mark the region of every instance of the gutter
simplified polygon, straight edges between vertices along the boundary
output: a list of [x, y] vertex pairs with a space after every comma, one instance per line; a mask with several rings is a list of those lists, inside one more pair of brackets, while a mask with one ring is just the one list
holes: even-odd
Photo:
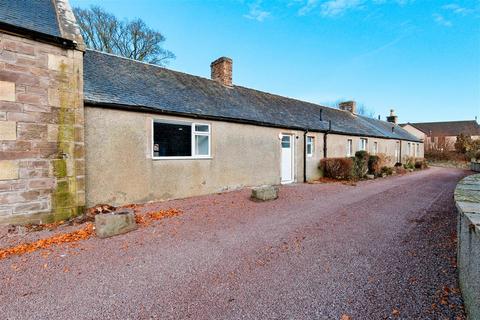
[[68, 49], [74, 49], [77, 47], [77, 43], [75, 41], [52, 35], [36, 31], [21, 27], [13, 25], [0, 21], [0, 30], [13, 35], [19, 35], [25, 38], [38, 41], [57, 45], [63, 48]]
[[[288, 129], [292, 130], [305, 131], [305, 127], [283, 125], [266, 122], [218, 116], [203, 115], [199, 114], [173, 111], [139, 105], [128, 105], [116, 103], [112, 103], [100, 102], [84, 99], [84, 105], [87, 106], [110, 109], [118, 109], [136, 112], [143, 112], [168, 115], [207, 120], [221, 121], [244, 124], [249, 124], [273, 128]], [[398, 138], [373, 135], [363, 135], [338, 131], [332, 130], [330, 121], [329, 128], [330, 129], [324, 130], [308, 128], [308, 132], [314, 132], [336, 134], [348, 136], [377, 138], [389, 140], [399, 140]], [[420, 140], [403, 139], [402, 141], [408, 141], [421, 143]]]

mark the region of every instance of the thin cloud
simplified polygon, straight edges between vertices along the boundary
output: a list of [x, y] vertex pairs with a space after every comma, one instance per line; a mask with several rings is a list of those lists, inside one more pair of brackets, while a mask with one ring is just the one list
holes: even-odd
[[465, 16], [473, 12], [473, 10], [459, 5], [454, 3], [450, 3], [452, 4], [449, 4], [442, 6], [442, 9], [450, 11], [456, 14]]
[[352, 10], [361, 8], [363, 4], [363, 0], [331, 0], [326, 2], [322, 3], [321, 8], [321, 12], [323, 16], [338, 16], [349, 10]]
[[[302, 16], [305, 15], [317, 7], [318, 3], [318, 0], [307, 0], [306, 4], [299, 9], [298, 14]], [[296, 0], [295, 2], [297, 2]]]
[[298, 11], [298, 15], [302, 16], [307, 14], [315, 10], [315, 9], [319, 9], [321, 15], [327, 17], [334, 17], [342, 15], [348, 11], [364, 9], [369, 5], [375, 5], [373, 6], [383, 5], [392, 2], [402, 6], [413, 3], [415, 0], [345, 0], [326, 0], [322, 1], [318, 0], [308, 0], [305, 2], [298, 0], [291, 0], [290, 5], [301, 3], [303, 4]]
[[452, 22], [448, 20], [443, 16], [441, 14], [435, 13], [434, 12], [433, 17], [436, 23], [438, 23], [440, 25], [447, 27], [451, 27], [453, 26]]
[[250, 6], [250, 10], [248, 14], [244, 15], [245, 18], [262, 22], [267, 18], [271, 16], [271, 12], [264, 10], [260, 9], [260, 5], [257, 1], [257, 3], [255, 3]]

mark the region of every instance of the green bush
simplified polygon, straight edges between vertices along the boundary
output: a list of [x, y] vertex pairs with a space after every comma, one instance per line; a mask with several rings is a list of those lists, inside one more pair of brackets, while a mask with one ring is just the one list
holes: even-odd
[[336, 179], [351, 179], [352, 177], [354, 163], [352, 159], [348, 158], [325, 158], [320, 161], [319, 167], [322, 171], [325, 178], [326, 177]]
[[393, 173], [393, 168], [391, 167], [383, 166], [381, 169], [381, 174], [392, 175]]
[[415, 164], [416, 160], [414, 157], [407, 157], [404, 166], [405, 169], [413, 169], [415, 168]]
[[365, 176], [368, 172], [368, 166], [369, 156], [368, 152], [364, 151], [358, 151], [355, 153], [354, 164], [354, 178], [359, 179], [361, 179], [365, 177]]

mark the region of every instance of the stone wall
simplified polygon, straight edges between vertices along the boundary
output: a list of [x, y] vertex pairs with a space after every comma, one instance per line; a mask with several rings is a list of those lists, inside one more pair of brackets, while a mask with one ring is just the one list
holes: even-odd
[[471, 161], [470, 165], [470, 169], [473, 171], [478, 172], [480, 172], [480, 162]]
[[0, 32], [0, 224], [11, 223], [42, 222], [65, 219], [81, 212], [85, 203], [84, 122], [83, 95], [83, 51], [65, 49], [52, 45]]
[[476, 174], [465, 178], [458, 184], [455, 193], [455, 199], [458, 212], [458, 225], [457, 229], [458, 237], [458, 247], [457, 260], [460, 286], [464, 300], [466, 309], [469, 319], [480, 319], [480, 174]]

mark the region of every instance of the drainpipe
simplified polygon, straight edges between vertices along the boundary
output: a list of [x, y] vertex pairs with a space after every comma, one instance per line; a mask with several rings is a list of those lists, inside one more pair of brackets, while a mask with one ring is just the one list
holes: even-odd
[[402, 140], [399, 140], [400, 148], [400, 153], [399, 162], [402, 163]]
[[306, 166], [307, 150], [307, 145], [306, 140], [308, 132], [308, 129], [305, 129], [304, 132], [303, 140], [304, 148], [303, 165], [303, 181], [304, 183], [307, 182]]
[[329, 127], [327, 131], [325, 132], [323, 137], [324, 139], [323, 154], [324, 152], [323, 157], [326, 158], [327, 158], [327, 136], [328, 134], [331, 130], [331, 120], [329, 120]]

